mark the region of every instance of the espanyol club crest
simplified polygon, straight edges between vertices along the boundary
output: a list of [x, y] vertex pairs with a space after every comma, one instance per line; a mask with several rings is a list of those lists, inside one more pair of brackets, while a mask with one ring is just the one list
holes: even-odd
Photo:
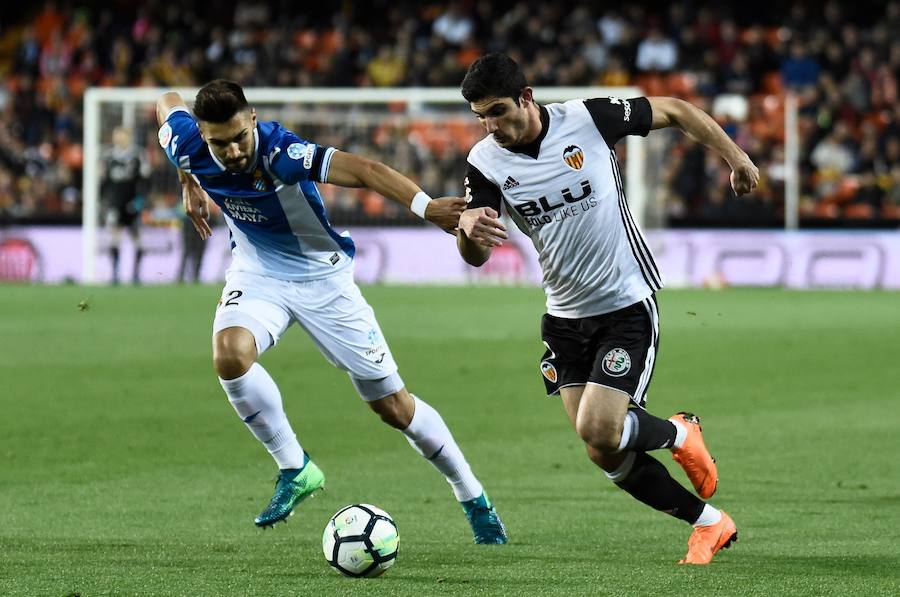
[[552, 383], [556, 383], [558, 377], [557, 372], [553, 364], [552, 364], [547, 361], [542, 361], [540, 365], [542, 375], [548, 380]]
[[583, 166], [585, 157], [581, 148], [575, 145], [571, 145], [566, 147], [563, 153], [563, 159], [568, 166], [575, 170], [580, 170]]
[[630, 370], [631, 363], [629, 355], [624, 349], [618, 348], [614, 348], [604, 356], [602, 364], [603, 371], [609, 375], [615, 377], [620, 377], [624, 375]]
[[261, 170], [257, 169], [254, 173], [253, 178], [253, 186], [256, 190], [261, 192], [265, 191], [267, 187], [265, 179], [263, 177]]

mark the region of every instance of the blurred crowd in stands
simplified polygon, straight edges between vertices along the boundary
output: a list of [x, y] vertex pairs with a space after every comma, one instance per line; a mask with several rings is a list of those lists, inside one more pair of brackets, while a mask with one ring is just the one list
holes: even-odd
[[[805, 223], [896, 223], [900, 215], [900, 1], [808, 2], [705, 3], [679, 0], [649, 8], [642, 3], [545, 2], [391, 1], [324, 3], [311, 7], [282, 0], [217, 3], [123, 2], [49, 2], [19, 8], [0, 28], [0, 221], [76, 221], [80, 216], [83, 93], [88, 86], [196, 86], [218, 76], [234, 79], [246, 86], [327, 87], [411, 86], [458, 86], [467, 66], [485, 51], [506, 51], [520, 61], [535, 88], [559, 85], [640, 86], [647, 95], [675, 95], [709, 110], [763, 169], [762, 185], [751, 198], [735, 199], [729, 189], [727, 168], [709, 152], [679, 134], [666, 135], [659, 200], [668, 223], [675, 225], [779, 225], [783, 216], [785, 131], [783, 125], [786, 93], [795, 93], [799, 105], [801, 218]], [[432, 194], [458, 193], [468, 146], [458, 138], [438, 151], [407, 131], [370, 128], [373, 138], [362, 140], [340, 135], [327, 125], [297, 132], [317, 141], [374, 155], [417, 178]], [[363, 194], [339, 197], [329, 192], [330, 207], [346, 220], [411, 223], [404, 212]], [[141, 139], [152, 171], [171, 190], [175, 179], [151, 133]], [[167, 201], [175, 205], [178, 197], [170, 190]]]

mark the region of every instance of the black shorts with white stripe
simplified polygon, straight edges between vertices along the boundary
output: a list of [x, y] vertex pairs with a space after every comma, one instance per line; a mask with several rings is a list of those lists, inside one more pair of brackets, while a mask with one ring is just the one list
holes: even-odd
[[616, 389], [628, 394], [636, 405], [643, 407], [653, 372], [659, 343], [659, 318], [655, 296], [649, 298], [617, 311], [587, 318], [567, 319], [545, 314], [542, 320], [542, 337], [547, 350], [542, 357], [540, 366], [548, 395], [558, 394], [561, 387], [580, 385], [590, 382]]

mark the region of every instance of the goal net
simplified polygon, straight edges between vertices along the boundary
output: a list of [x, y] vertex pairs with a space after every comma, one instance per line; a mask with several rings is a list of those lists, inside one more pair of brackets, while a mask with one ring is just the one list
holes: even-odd
[[[131, 262], [129, 256], [139, 249], [145, 257], [144, 282], [173, 282], [175, 274], [152, 265], [154, 257], [179, 255], [184, 240], [181, 231], [184, 224], [177, 176], [157, 143], [156, 99], [170, 89], [138, 88], [92, 88], [85, 95], [82, 282], [103, 284], [111, 280], [110, 249], [114, 244], [124, 267]], [[247, 88], [245, 94], [261, 120], [278, 120], [305, 139], [382, 161], [415, 180], [431, 196], [461, 196], [466, 154], [485, 134], [456, 88], [330, 89]], [[136, 241], [107, 218], [108, 209], [102, 190], [105, 173], [104, 157], [113, 143], [113, 130], [126, 129], [144, 162], [144, 178], [141, 185], [141, 232]], [[395, 204], [367, 190], [320, 185], [332, 224], [357, 229], [363, 226], [422, 226], [422, 221]], [[624, 164], [628, 200], [637, 222], [652, 226], [659, 223], [662, 208], [650, 200], [661, 177], [655, 166], [653, 143], [639, 137], [629, 137], [617, 147]], [[534, 96], [543, 103], [579, 98], [611, 96], [625, 98], [642, 94], [634, 87], [540, 88]], [[176, 89], [190, 106], [197, 89]], [[207, 256], [207, 260], [227, 262], [228, 254]]]

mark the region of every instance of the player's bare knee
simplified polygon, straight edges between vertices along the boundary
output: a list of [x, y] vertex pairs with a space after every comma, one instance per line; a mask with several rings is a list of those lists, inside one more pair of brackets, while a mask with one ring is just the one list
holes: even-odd
[[622, 423], [604, 418], [579, 416], [576, 421], [576, 430], [580, 437], [586, 444], [602, 452], [613, 452], [617, 450], [621, 438], [622, 428]]
[[371, 409], [378, 414], [382, 421], [394, 428], [399, 429], [405, 429], [411, 423], [414, 413], [414, 405], [410, 396], [404, 389], [400, 391], [389, 395], [381, 399], [372, 401], [368, 403]]
[[223, 379], [234, 379], [243, 375], [249, 370], [256, 358], [244, 353], [224, 351], [214, 353], [214, 366], [219, 377]]
[[249, 331], [239, 328], [228, 328], [214, 335], [213, 348], [213, 363], [219, 377], [223, 379], [235, 379], [248, 371], [257, 358], [257, 352], [253, 336]]

